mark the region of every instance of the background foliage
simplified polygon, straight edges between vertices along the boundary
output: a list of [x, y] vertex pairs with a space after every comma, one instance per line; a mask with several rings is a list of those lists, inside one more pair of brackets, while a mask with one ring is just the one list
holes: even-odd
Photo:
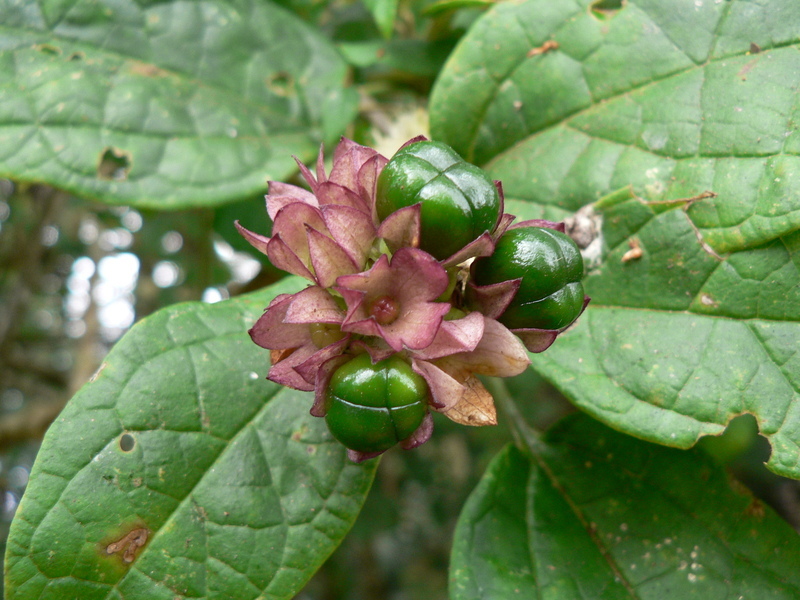
[[[0, 177], [0, 248], [3, 306], [0, 312], [0, 485], [4, 489], [2, 528], [16, 511], [6, 554], [6, 598], [268, 598], [442, 597], [463, 598], [505, 597], [508, 590], [558, 597], [800, 597], [797, 565], [797, 486], [775, 474], [800, 479], [800, 324], [800, 181], [798, 109], [800, 8], [791, 0], [757, 4], [740, 0], [589, 0], [316, 2], [312, 0], [144, 3], [125, 0], [67, 3], [0, 0]], [[354, 466], [308, 411], [308, 398], [263, 381], [268, 357], [244, 333], [272, 297], [302, 284], [280, 276], [258, 257], [249, 257], [230, 224], [236, 218], [255, 231], [269, 230], [262, 199], [266, 179], [287, 179], [295, 172], [292, 153], [304, 161], [345, 133], [390, 155], [402, 141], [425, 131], [426, 104], [431, 133], [504, 182], [508, 211], [522, 218], [566, 219], [585, 250], [590, 307], [580, 321], [518, 379], [491, 384], [502, 409], [499, 429], [466, 431], [439, 419], [433, 441], [412, 453], [389, 452], [368, 497], [376, 465]], [[781, 513], [783, 521], [724, 472], [722, 462]], [[353, 523], [363, 503], [364, 511], [342, 547], [304, 588]], [[43, 442], [35, 468], [37, 437], [76, 390]], [[583, 412], [549, 427], [574, 406]], [[132, 322], [154, 312], [119, 339]]]

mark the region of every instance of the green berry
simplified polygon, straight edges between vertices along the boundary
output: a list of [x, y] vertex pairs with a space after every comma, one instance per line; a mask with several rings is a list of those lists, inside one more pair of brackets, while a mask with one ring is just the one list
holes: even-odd
[[421, 219], [420, 248], [441, 260], [446, 259], [485, 232], [493, 230], [500, 216], [501, 202], [496, 186], [483, 170], [465, 161], [446, 144], [430, 141], [420, 141], [400, 149], [383, 169], [378, 179], [376, 205], [378, 217], [382, 221], [389, 215], [401, 208], [421, 203]]
[[581, 312], [584, 301], [584, 289], [581, 281], [584, 271], [583, 259], [575, 243], [566, 235], [554, 229], [534, 227], [525, 227], [508, 230], [498, 241], [492, 256], [476, 259], [472, 266], [473, 281], [480, 286], [521, 278], [520, 287], [509, 306], [498, 320], [511, 329], [522, 328], [532, 328], [554, 330], [565, 327], [574, 321]]
[[410, 437], [421, 424], [428, 411], [428, 387], [424, 379], [412, 370], [411, 366], [401, 358], [393, 356], [373, 365], [368, 354], [361, 354], [337, 369], [334, 373], [326, 391], [326, 421], [333, 436], [348, 448], [364, 453], [381, 452]]

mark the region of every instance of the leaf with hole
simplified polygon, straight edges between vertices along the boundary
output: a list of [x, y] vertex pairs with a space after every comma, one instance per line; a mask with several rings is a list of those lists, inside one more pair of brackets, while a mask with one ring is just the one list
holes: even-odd
[[733, 416], [751, 412], [774, 447], [768, 466], [780, 474], [800, 478], [800, 264], [800, 135], [796, 124], [800, 115], [800, 15], [794, 0], [776, 0], [767, 7], [742, 0], [697, 3], [692, 0], [628, 0], [621, 3], [532, 0], [499, 5], [476, 23], [452, 55], [433, 92], [431, 103], [432, 134], [488, 169], [491, 177], [502, 180], [510, 212], [525, 218], [564, 219], [589, 203], [594, 207], [581, 219], [596, 228], [585, 286], [592, 302], [573, 330], [561, 336], [549, 351], [532, 357], [533, 366], [586, 411], [621, 431], [667, 445], [688, 448], [702, 435], [719, 433]]
[[247, 330], [275, 294], [296, 292], [303, 284], [293, 277], [255, 294], [213, 305], [190, 303], [166, 308], [136, 325], [113, 349], [92, 381], [76, 394], [46, 436], [9, 535], [6, 559], [6, 599], [11, 600], [58, 598], [151, 600], [181, 598], [293, 598], [349, 530], [371, 485], [376, 461], [357, 466], [347, 460], [344, 448], [329, 436], [324, 421], [310, 416], [311, 396], [266, 381], [267, 355], [248, 338]]
[[332, 143], [356, 114], [355, 92], [344, 88], [347, 66], [327, 40], [290, 13], [271, 3], [252, 0], [148, 3], [133, 0], [67, 3], [0, 0], [0, 171], [0, 176], [27, 181], [40, 181], [108, 203], [167, 209], [214, 205], [264, 191], [267, 179], [282, 179], [297, 169], [291, 155], [311, 159], [322, 141]]

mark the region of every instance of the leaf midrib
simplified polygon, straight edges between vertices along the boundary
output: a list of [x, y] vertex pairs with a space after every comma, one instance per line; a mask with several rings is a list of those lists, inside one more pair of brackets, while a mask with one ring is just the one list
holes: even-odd
[[[526, 453], [544, 473], [553, 487], [566, 503], [579, 523], [583, 526], [601, 554], [626, 588], [633, 598], [641, 598], [634, 585], [627, 579], [619, 569], [619, 559], [615, 558], [603, 541], [601, 536], [596, 534], [582, 510], [576, 505], [556, 474], [557, 470], [548, 462], [548, 445], [538, 440], [517, 411], [515, 405], [511, 410], [515, 415], [513, 422], [521, 440], [525, 445]], [[796, 586], [782, 578], [778, 574], [740, 552], [733, 549], [724, 536], [707, 527], [702, 521], [678, 502], [672, 495], [647, 479], [640, 479], [639, 483], [655, 491], [681, 513], [687, 515], [704, 529], [708, 537], [721, 545], [733, 557], [749, 565], [770, 578], [795, 590]], [[606, 457], [590, 454], [598, 464], [606, 464]], [[553, 448], [558, 452], [558, 446]]]

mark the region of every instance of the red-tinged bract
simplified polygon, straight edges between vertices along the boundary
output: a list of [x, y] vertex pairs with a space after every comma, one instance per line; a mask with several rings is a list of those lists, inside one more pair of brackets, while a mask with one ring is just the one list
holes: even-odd
[[[298, 162], [309, 189], [271, 181], [267, 198], [267, 212], [274, 222], [271, 238], [252, 232], [236, 224], [243, 236], [278, 268], [309, 280], [309, 286], [295, 294], [277, 296], [249, 332], [254, 342], [272, 353], [268, 379], [302, 391], [315, 391], [311, 414], [324, 418], [330, 407], [330, 381], [341, 381], [347, 365], [348, 395], [358, 397], [358, 382], [363, 369], [365, 381], [375, 376], [375, 365], [386, 365], [418, 375], [417, 385], [428, 386], [424, 396], [429, 409], [438, 411], [457, 422], [469, 425], [496, 424], [494, 401], [476, 375], [507, 377], [522, 373], [530, 363], [527, 351], [538, 352], [548, 347], [562, 330], [510, 329], [502, 324], [504, 311], [512, 305], [520, 287], [520, 278], [481, 286], [470, 280], [469, 264], [477, 257], [492, 257], [498, 241], [510, 227], [528, 226], [564, 229], [560, 224], [537, 220], [510, 226], [515, 217], [502, 213], [503, 196], [501, 183], [495, 181], [501, 214], [481, 234], [463, 237], [469, 242], [460, 249], [449, 249], [437, 258], [420, 248], [421, 230], [432, 236], [419, 203], [406, 205], [388, 214], [376, 210], [376, 183], [388, 160], [372, 149], [344, 138], [334, 151], [332, 169], [327, 175], [321, 150], [314, 173]], [[348, 454], [354, 462], [369, 459], [384, 451], [391, 443], [376, 445], [352, 439]], [[401, 440], [404, 448], [416, 447], [429, 439], [434, 423], [428, 416]], [[396, 399], [386, 398], [387, 406], [399, 406]], [[335, 418], [337, 432], [343, 427], [340, 415]], [[421, 136], [406, 144], [426, 142]], [[403, 190], [393, 190], [396, 198]]]

